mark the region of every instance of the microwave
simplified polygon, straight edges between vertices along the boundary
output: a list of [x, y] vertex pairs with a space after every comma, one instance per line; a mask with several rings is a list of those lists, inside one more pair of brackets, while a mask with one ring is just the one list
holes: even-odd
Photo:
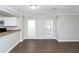
[[6, 28], [4, 25], [4, 20], [0, 20], [0, 28]]

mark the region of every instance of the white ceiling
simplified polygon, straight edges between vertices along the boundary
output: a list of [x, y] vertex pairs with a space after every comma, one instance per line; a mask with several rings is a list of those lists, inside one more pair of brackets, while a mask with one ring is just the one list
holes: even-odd
[[[21, 13], [25, 15], [46, 15], [57, 14], [61, 15], [62, 14], [68, 14], [66, 15], [71, 14], [78, 14], [79, 16], [79, 5], [40, 5], [36, 8], [38, 9], [32, 9], [28, 6], [30, 5], [9, 5], [9, 7], [10, 7]], [[56, 8], [54, 11], [53, 8]]]
[[10, 17], [15, 16], [4, 11], [0, 10], [0, 17], [5, 17], [3, 16], [7, 17], [5, 16]]

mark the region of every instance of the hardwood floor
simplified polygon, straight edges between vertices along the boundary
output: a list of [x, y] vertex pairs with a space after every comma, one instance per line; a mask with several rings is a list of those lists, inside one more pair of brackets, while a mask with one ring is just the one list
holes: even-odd
[[79, 42], [58, 42], [54, 39], [40, 39], [42, 40], [38, 39], [29, 39], [31, 40], [27, 39], [17, 45], [12, 51], [9, 52], [12, 53], [79, 53]]

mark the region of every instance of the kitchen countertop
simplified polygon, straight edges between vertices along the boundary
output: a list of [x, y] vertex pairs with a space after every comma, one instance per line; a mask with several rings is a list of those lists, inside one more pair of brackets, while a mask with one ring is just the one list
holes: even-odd
[[18, 31], [22, 31], [19, 29], [17, 30], [9, 30], [5, 32], [0, 32], [0, 37], [5, 36], [3, 35], [7, 35]]

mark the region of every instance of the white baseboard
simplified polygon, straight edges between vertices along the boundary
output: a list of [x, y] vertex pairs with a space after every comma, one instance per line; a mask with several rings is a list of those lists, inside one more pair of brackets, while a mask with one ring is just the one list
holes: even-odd
[[56, 40], [59, 42], [79, 42], [79, 40]]
[[17, 44], [21, 42], [22, 41], [19, 41], [9, 49], [7, 49], [9, 50], [5, 52], [8, 53], [17, 45]]
[[[45, 39], [45, 38], [40, 38], [40, 40]], [[25, 38], [25, 40], [26, 40], [26, 39]], [[30, 40], [30, 39], [29, 38], [29, 40]], [[37, 38], [37, 40], [38, 40], [38, 39]], [[46, 39], [46, 40], [47, 40], [48, 39]], [[53, 40], [53, 39], [52, 38], [52, 40]]]
[[23, 38], [26, 39], [57, 39], [55, 38]]
[[23, 39], [21, 40], [19, 41], [22, 42], [25, 40]]

